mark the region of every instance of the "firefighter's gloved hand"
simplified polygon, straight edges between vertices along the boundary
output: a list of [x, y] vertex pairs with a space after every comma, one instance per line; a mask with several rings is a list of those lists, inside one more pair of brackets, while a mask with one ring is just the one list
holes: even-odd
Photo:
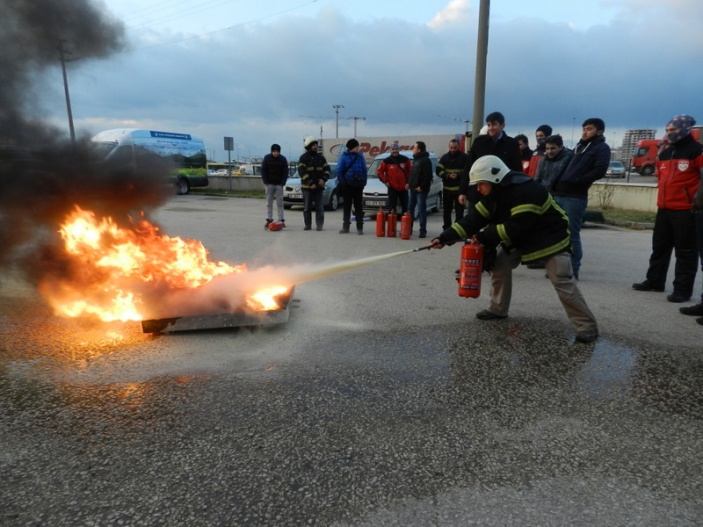
[[495, 265], [497, 254], [497, 248], [495, 247], [492, 248], [484, 247], [483, 267], [483, 271], [489, 273], [492, 271]]

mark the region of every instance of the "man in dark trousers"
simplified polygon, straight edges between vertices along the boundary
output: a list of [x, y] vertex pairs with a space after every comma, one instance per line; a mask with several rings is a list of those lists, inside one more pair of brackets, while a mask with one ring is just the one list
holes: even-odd
[[363, 220], [364, 216], [362, 206], [363, 190], [367, 182], [367, 168], [365, 158], [359, 151], [360, 144], [357, 139], [353, 138], [347, 141], [345, 150], [339, 158], [336, 168], [339, 194], [343, 197], [343, 226], [339, 234], [345, 234], [350, 232], [351, 212], [353, 206], [358, 235], [363, 234]]
[[432, 240], [433, 248], [441, 248], [445, 245], [474, 237], [477, 242], [489, 249], [497, 248], [495, 262], [491, 271], [490, 304], [488, 308], [477, 313], [476, 317], [481, 320], [505, 319], [508, 315], [512, 292], [512, 271], [521, 263], [543, 261], [548, 278], [552, 283], [568, 317], [576, 329], [576, 342], [591, 343], [599, 336], [597, 323], [586, 303], [573, 277], [569, 252], [570, 241], [567, 216], [556, 204], [544, 186], [522, 172], [512, 171], [496, 156], [486, 155], [473, 164], [469, 177], [471, 186], [475, 186], [480, 199], [462, 220], [442, 232], [440, 236]]
[[[515, 139], [509, 136], [504, 132], [505, 124], [505, 118], [501, 112], [491, 112], [486, 118], [487, 134], [476, 137], [473, 142], [468, 154], [469, 158], [466, 170], [466, 174], [468, 174], [472, 165], [480, 158], [486, 155], [493, 155], [501, 159], [510, 170], [522, 171], [522, 163], [519, 145]], [[459, 200], [462, 204], [466, 203], [467, 196], [469, 189], [468, 178], [464, 176], [461, 187]]]
[[[675, 251], [676, 262], [672, 293], [666, 297], [671, 302], [679, 303], [688, 301], [692, 295], [697, 271], [698, 257], [696, 235], [695, 198], [699, 189], [703, 164], [703, 145], [694, 140], [690, 133], [695, 121], [690, 115], [680, 115], [671, 119], [665, 128], [667, 145], [658, 157], [657, 164], [658, 189], [657, 202], [657, 210], [652, 239], [652, 253], [650, 257], [646, 278], [643, 282], [633, 284], [633, 289], [641, 291], [664, 291], [672, 251]], [[703, 306], [690, 310], [682, 308], [684, 314], [703, 314]]]
[[265, 228], [268, 229], [269, 225], [273, 220], [273, 203], [275, 199], [277, 204], [278, 221], [285, 223], [283, 200], [283, 187], [287, 180], [289, 172], [287, 159], [281, 155], [281, 146], [274, 143], [271, 147], [271, 153], [266, 155], [263, 160], [261, 166], [261, 176], [266, 189], [267, 213]]
[[563, 173], [555, 178], [551, 185], [551, 192], [557, 204], [567, 213], [571, 235], [572, 255], [572, 266], [574, 275], [578, 280], [580, 271], [583, 254], [580, 232], [588, 202], [588, 192], [593, 183], [605, 176], [610, 163], [611, 153], [604, 136], [605, 124], [601, 118], [589, 118], [582, 123], [582, 136], [574, 151], [574, 156]]
[[399, 145], [397, 141], [391, 145], [390, 155], [383, 160], [378, 168], [377, 173], [379, 180], [388, 187], [389, 207], [388, 213], [392, 210], [396, 210], [397, 204], [400, 203], [401, 209], [401, 215], [408, 211], [408, 180], [411, 170], [411, 163], [408, 157], [399, 153]]
[[413, 146], [413, 163], [409, 180], [408, 185], [410, 196], [409, 210], [413, 218], [417, 215], [420, 225], [419, 238], [425, 238], [427, 231], [427, 212], [426, 207], [427, 199], [431, 186], [434, 175], [433, 169], [425, 143], [421, 141], [417, 141]]
[[298, 166], [298, 173], [301, 178], [301, 187], [303, 195], [303, 202], [304, 230], [312, 230], [312, 208], [314, 203], [315, 211], [316, 231], [322, 231], [324, 223], [324, 212], [323, 193], [326, 183], [330, 177], [330, 168], [324, 156], [318, 152], [318, 142], [313, 135], [305, 138], [304, 143], [305, 153], [300, 156]]
[[460, 188], [468, 160], [468, 156], [459, 150], [459, 142], [456, 138], [449, 141], [448, 152], [443, 155], [440, 160], [436, 169], [436, 174], [443, 180], [443, 191], [442, 195], [443, 205], [443, 229], [448, 228], [452, 223], [452, 212], [454, 211], [455, 217], [455, 221], [459, 221], [464, 215], [464, 205], [459, 202]]

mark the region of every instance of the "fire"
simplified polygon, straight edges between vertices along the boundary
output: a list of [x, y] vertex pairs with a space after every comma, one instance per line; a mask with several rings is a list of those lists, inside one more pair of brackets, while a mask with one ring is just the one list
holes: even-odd
[[167, 236], [160, 233], [159, 228], [143, 218], [133, 222], [132, 229], [120, 228], [110, 217], [98, 219], [93, 212], [76, 207], [59, 228], [67, 259], [65, 272], [53, 275], [41, 285], [42, 292], [58, 314], [70, 317], [94, 315], [105, 321], [136, 321], [144, 319], [146, 297], [160, 291], [196, 289], [206, 284], [216, 277], [246, 271], [246, 265], [233, 266], [209, 260], [207, 251], [200, 241]]
[[249, 308], [255, 311], [270, 311], [280, 309], [280, 305], [277, 297], [287, 292], [289, 288], [285, 286], [274, 286], [248, 295], [247, 300], [247, 304]]

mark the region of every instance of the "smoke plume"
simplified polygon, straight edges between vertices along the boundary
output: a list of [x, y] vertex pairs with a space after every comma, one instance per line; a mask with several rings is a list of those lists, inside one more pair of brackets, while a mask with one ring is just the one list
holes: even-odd
[[[35, 283], [48, 274], [61, 272], [60, 241], [56, 231], [63, 218], [77, 205], [112, 217], [117, 222], [127, 222], [127, 215], [161, 205], [173, 191], [162, 183], [169, 167], [158, 158], [150, 157], [132, 167], [102, 163], [87, 137], [79, 138], [74, 145], [65, 129], [59, 130], [42, 121], [40, 108], [36, 106], [38, 90], [51, 81], [59, 94], [63, 82], [60, 58], [60, 48], [74, 70], [96, 59], [104, 59], [125, 48], [123, 25], [91, 0], [0, 0], [0, 48], [0, 154], [0, 275], [16, 270]], [[73, 110], [80, 108], [80, 101], [72, 101]]]

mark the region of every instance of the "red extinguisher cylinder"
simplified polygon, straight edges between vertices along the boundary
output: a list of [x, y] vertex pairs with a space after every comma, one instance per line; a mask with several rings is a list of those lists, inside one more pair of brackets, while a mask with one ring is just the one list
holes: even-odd
[[387, 217], [387, 237], [397, 237], [397, 215], [395, 210], [391, 210]]
[[401, 239], [407, 240], [411, 238], [412, 222], [412, 218], [409, 212], [406, 212], [401, 219], [401, 233], [400, 235]]
[[466, 243], [462, 248], [461, 255], [459, 283], [458, 293], [460, 297], [471, 298], [479, 298], [481, 290], [481, 276], [482, 272], [484, 251], [482, 245], [475, 243]]
[[386, 228], [385, 227], [386, 219], [386, 215], [384, 209], [380, 208], [376, 216], [376, 237], [384, 237]]
[[281, 230], [285, 227], [285, 223], [280, 221], [275, 221], [270, 223], [269, 222], [268, 229], [271, 231], [276, 231]]

